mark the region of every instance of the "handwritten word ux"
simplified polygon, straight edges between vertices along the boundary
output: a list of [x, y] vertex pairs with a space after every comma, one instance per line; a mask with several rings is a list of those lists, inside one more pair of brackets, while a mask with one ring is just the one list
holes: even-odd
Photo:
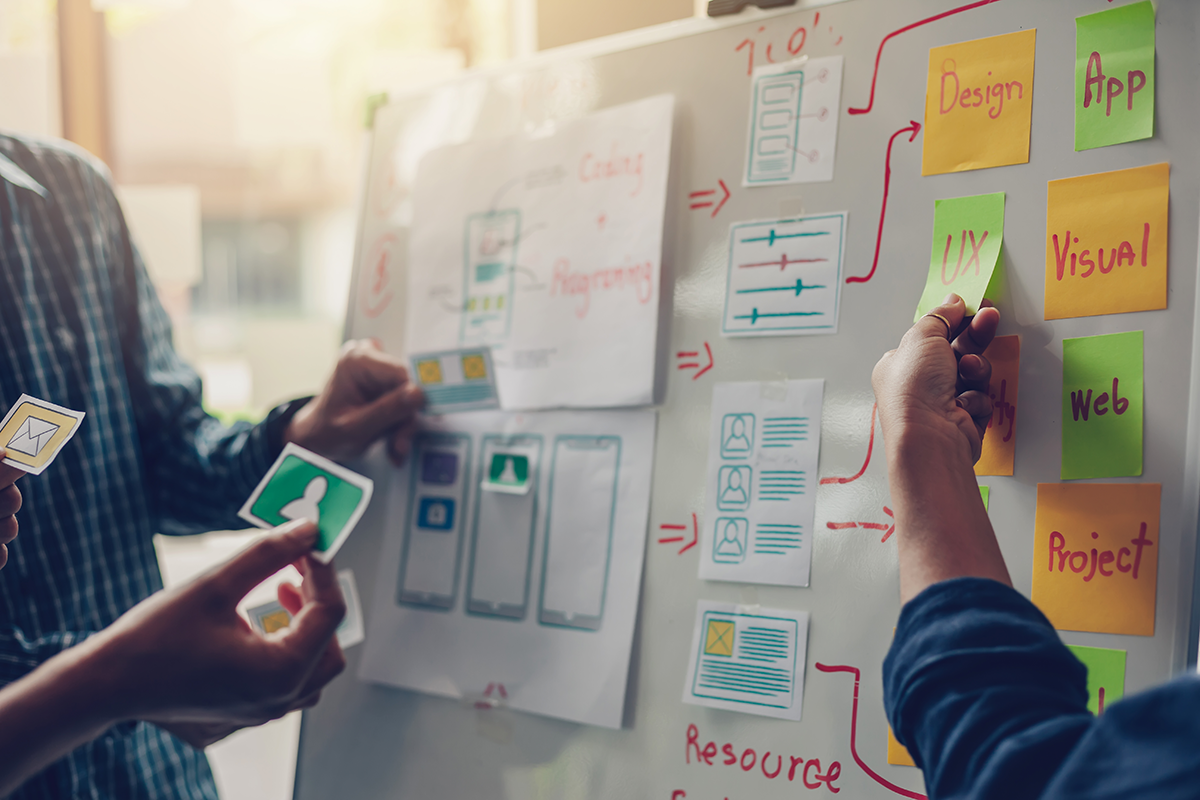
[[1062, 281], [1066, 272], [1069, 258], [1070, 276], [1076, 276], [1078, 268], [1080, 278], [1087, 278], [1093, 275], [1098, 267], [1101, 274], [1109, 274], [1117, 266], [1133, 266], [1139, 264], [1144, 267], [1148, 265], [1150, 237], [1150, 223], [1144, 223], [1140, 254], [1129, 241], [1122, 241], [1119, 246], [1112, 246], [1106, 262], [1104, 247], [1097, 248], [1095, 258], [1091, 256], [1091, 249], [1073, 252], [1071, 248], [1079, 243], [1079, 238], [1071, 236], [1071, 231], [1067, 230], [1061, 242], [1057, 233], [1052, 235], [1052, 241], [1055, 249], [1056, 271], [1056, 279]]
[[1114, 99], [1125, 93], [1127, 110], [1132, 112], [1136, 93], [1145, 88], [1147, 80], [1145, 73], [1140, 70], [1132, 70], [1127, 73], [1127, 80], [1123, 83], [1118, 77], [1108, 77], [1103, 72], [1101, 55], [1097, 52], [1092, 52], [1089, 58], [1085, 76], [1084, 109], [1088, 108], [1094, 103], [1099, 105], [1102, 101], [1106, 102], [1106, 116], [1111, 116]]
[[[947, 235], [947, 241], [944, 253], [941, 271], [941, 279], [944, 285], [948, 286], [961, 277], [966, 277], [973, 263], [976, 277], [980, 274], [982, 250], [990, 231], [983, 231], [978, 237], [975, 230], [962, 230], [961, 235], [961, 241], [959, 254], [953, 274], [947, 277], [947, 269], [952, 248], [955, 238], [953, 234]], [[971, 252], [964, 265], [963, 260], [966, 255], [968, 244]]]
[[[1094, 546], [1090, 551], [1066, 549], [1066, 537], [1060, 531], [1052, 531], [1049, 538], [1049, 571], [1064, 573], [1069, 569], [1078, 574], [1086, 573], [1082, 580], [1089, 583], [1098, 573], [1104, 577], [1112, 577], [1116, 574], [1108, 565], [1115, 563], [1116, 570], [1122, 573], [1128, 573], [1134, 580], [1138, 579], [1144, 547], [1154, 546], [1153, 542], [1146, 537], [1147, 523], [1142, 521], [1138, 537], [1129, 541], [1133, 549], [1122, 546], [1115, 553], [1111, 550], [1098, 551]], [[1094, 539], [1100, 538], [1098, 532], [1092, 532], [1090, 536]]]
[[1019, 81], [997, 82], [979, 87], [963, 86], [952, 58], [943, 63], [943, 72], [941, 78], [939, 104], [939, 114], [944, 115], [951, 113], [956, 107], [964, 110], [978, 108], [985, 108], [988, 117], [994, 120], [999, 118], [1003, 112], [1006, 100], [1012, 101], [1015, 92], [1017, 101], [1023, 99], [1023, 84]]
[[[1129, 407], [1129, 400], [1119, 396], [1119, 378], [1113, 377], [1111, 399], [1108, 392], [1102, 392], [1093, 400], [1093, 389], [1088, 389], [1085, 394], [1083, 390], [1071, 391], [1071, 402], [1073, 419], [1077, 422], [1081, 419], [1086, 423], [1089, 419], [1089, 411], [1096, 417], [1105, 416], [1111, 409], [1117, 416], [1125, 414]], [[1110, 409], [1108, 405], [1110, 398], [1112, 404]]]

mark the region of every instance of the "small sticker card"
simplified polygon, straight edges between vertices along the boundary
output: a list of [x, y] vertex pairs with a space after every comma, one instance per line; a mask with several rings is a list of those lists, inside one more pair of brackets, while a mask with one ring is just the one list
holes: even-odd
[[684, 703], [797, 721], [801, 718], [809, 613], [698, 601], [688, 672], [683, 697]]
[[3, 463], [36, 475], [44, 471], [79, 428], [85, 416], [85, 412], [75, 411], [22, 393], [0, 424], [0, 442], [7, 451]]
[[246, 610], [251, 623], [256, 629], [265, 634], [270, 634], [289, 627], [292, 619], [291, 615], [276, 599], [269, 602]]
[[239, 512], [240, 517], [259, 527], [270, 528], [298, 519], [308, 519], [316, 524], [320, 532], [313, 554], [320, 561], [328, 563], [356, 525], [369, 503], [373, 490], [373, 481], [314, 453], [289, 443]]
[[427, 401], [426, 410], [431, 415], [500, 408], [491, 351], [487, 346], [465, 349], [415, 355], [411, 356], [414, 378], [424, 393]]
[[[339, 645], [343, 650], [361, 643], [366, 638], [361, 605], [353, 573], [349, 568], [337, 572], [338, 581], [346, 604], [346, 614], [336, 631]], [[276, 600], [249, 609], [246, 611], [252, 625], [263, 634], [270, 634], [289, 627], [293, 616]]]
[[530, 467], [536, 467], [536, 452], [527, 447], [522, 449], [511, 448], [497, 449], [490, 453], [485, 464], [485, 471], [482, 481], [482, 488], [487, 491], [518, 495], [525, 495], [530, 491], [532, 484], [531, 477], [537, 473]]

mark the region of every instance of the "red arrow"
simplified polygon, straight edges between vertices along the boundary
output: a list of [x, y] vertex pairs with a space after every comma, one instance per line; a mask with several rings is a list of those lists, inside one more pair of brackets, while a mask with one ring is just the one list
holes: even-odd
[[[684, 545], [677, 553], [681, 555], [698, 544], [698, 519], [696, 514], [692, 513], [692, 526], [693, 535], [690, 542]], [[656, 541], [660, 544], [676, 543], [685, 541], [685, 536], [679, 535], [674, 536], [661, 537]], [[684, 525], [662, 524], [659, 530], [670, 531], [686, 531], [688, 526]]]
[[854, 276], [846, 278], [846, 283], [867, 283], [875, 273], [879, 259], [883, 229], [886, 216], [891, 174], [890, 160], [895, 139], [902, 134], [911, 133], [908, 141], [913, 142], [922, 128], [921, 124], [915, 121], [910, 121], [910, 124], [894, 133], [889, 140], [885, 160], [885, 175], [881, 213], [878, 227], [876, 247], [871, 269], [866, 277]]
[[881, 42], [877, 51], [871, 86], [869, 102], [865, 108], [848, 108], [848, 114], [856, 115], [869, 113], [873, 108], [877, 80], [881, 57], [884, 46], [891, 38], [921, 26], [967, 11], [993, 3], [1000, 0], [977, 0], [977, 1], [924, 19], [901, 28], [888, 34]]
[[[699, 360], [699, 351], [682, 351], [677, 353], [677, 359], [686, 360], [686, 363], [679, 364], [677, 370], [698, 369], [691, 379], [695, 380], [713, 368], [714, 362], [709, 344], [705, 342], [704, 347], [708, 362], [705, 366], [701, 367]], [[696, 359], [694, 362], [690, 359]]]
[[730, 197], [731, 193], [722, 179], [717, 182], [725, 196], [717, 203], [712, 199], [703, 199], [706, 198], [712, 198], [716, 195], [717, 189], [692, 192], [688, 195], [691, 202], [690, 209], [695, 210], [705, 208], [713, 207], [715, 202], [715, 206], [709, 217], [715, 217]]
[[824, 478], [819, 481], [821, 485], [835, 484], [842, 485], [853, 482], [860, 478], [865, 472], [871, 460], [873, 448], [877, 410], [877, 403], [872, 408], [870, 426], [870, 432], [866, 456], [862, 466], [858, 472], [852, 476], [848, 477], [836, 477]]

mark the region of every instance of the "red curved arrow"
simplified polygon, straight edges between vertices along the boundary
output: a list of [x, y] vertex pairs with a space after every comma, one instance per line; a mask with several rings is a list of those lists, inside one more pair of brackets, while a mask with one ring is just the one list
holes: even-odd
[[911, 24], [890, 33], [882, 39], [877, 52], [871, 86], [869, 102], [865, 108], [848, 108], [848, 114], [856, 115], [869, 113], [873, 108], [877, 80], [881, 57], [884, 46], [891, 38], [913, 29], [948, 17], [957, 14], [993, 3], [1000, 0], [977, 0], [977, 1], [927, 18]]
[[823, 478], [819, 480], [820, 485], [824, 485], [835, 484], [842, 485], [853, 482], [860, 478], [864, 474], [870, 463], [873, 449], [875, 430], [875, 424], [877, 412], [877, 403], [872, 406], [870, 425], [870, 431], [866, 456], [862, 466], [858, 472], [852, 476], [848, 477], [837, 477]]
[[877, 240], [871, 270], [865, 277], [853, 276], [847, 278], [845, 283], [864, 283], [869, 281], [875, 273], [879, 258], [884, 223], [886, 215], [891, 174], [890, 160], [893, 146], [895, 139], [902, 134], [910, 132], [909, 142], [913, 142], [922, 128], [921, 124], [915, 121], [910, 121], [910, 124], [894, 133], [889, 140], [885, 160], [885, 175], [881, 213], [878, 227]]

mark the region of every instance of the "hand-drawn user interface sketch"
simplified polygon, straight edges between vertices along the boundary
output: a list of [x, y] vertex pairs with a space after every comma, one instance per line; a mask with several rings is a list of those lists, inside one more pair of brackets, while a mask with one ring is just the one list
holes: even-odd
[[472, 533], [466, 608], [470, 613], [522, 619], [527, 612], [536, 518], [542, 439], [538, 434], [507, 437], [490, 435], [483, 438], [480, 457]]
[[409, 503], [396, 599], [398, 603], [449, 609], [454, 606], [456, 595], [471, 447], [470, 437], [462, 434], [421, 435], [414, 444]]
[[804, 71], [799, 68], [782, 73], [756, 77], [753, 98], [746, 181], [748, 185], [789, 181], [792, 176], [798, 155], [801, 101], [804, 78]]
[[600, 628], [603, 616], [617, 494], [621, 442], [619, 437], [558, 436], [555, 443], [551, 469], [539, 617], [540, 623], [596, 630]]
[[487, 213], [471, 215], [466, 222], [465, 239], [464, 290], [461, 341], [465, 343], [490, 343], [503, 341], [508, 335], [511, 327], [514, 281], [521, 216], [519, 210], [503, 210]]

